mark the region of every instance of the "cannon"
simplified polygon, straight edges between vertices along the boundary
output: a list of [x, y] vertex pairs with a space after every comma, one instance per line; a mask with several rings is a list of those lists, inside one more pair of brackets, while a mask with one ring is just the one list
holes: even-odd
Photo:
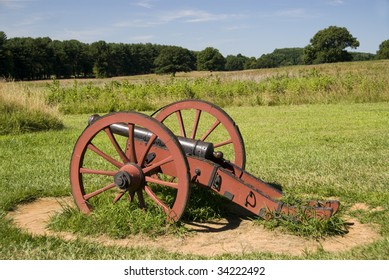
[[232, 119], [223, 109], [209, 102], [198, 100], [182, 100], [163, 107], [150, 116], [136, 112], [121, 112], [111, 113], [103, 116], [93, 115], [89, 117], [88, 124], [77, 140], [71, 157], [70, 168], [70, 178], [72, 194], [79, 209], [86, 214], [91, 213], [93, 206], [93, 200], [106, 199], [116, 204], [125, 194], [131, 202], [137, 199], [140, 208], [146, 208], [147, 203], [154, 203], [164, 210], [169, 221], [177, 221], [181, 218], [188, 202], [193, 184], [217, 193], [249, 212], [265, 219], [279, 215], [296, 216], [297, 212], [303, 210], [309, 217], [327, 219], [337, 212], [340, 204], [337, 200], [319, 201], [309, 201], [302, 206], [290, 205], [282, 201], [283, 194], [281, 189], [254, 176], [245, 170], [246, 158], [244, 142], [238, 127]]

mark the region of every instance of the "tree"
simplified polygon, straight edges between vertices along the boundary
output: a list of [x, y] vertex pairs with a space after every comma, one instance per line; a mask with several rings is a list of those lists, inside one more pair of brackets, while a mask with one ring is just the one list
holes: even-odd
[[49, 78], [52, 72], [53, 60], [54, 55], [52, 50], [51, 45], [52, 40], [48, 37], [39, 37], [32, 40], [32, 53], [29, 54], [32, 56], [32, 70], [31, 68], [32, 75], [32, 79], [45, 79]]
[[171, 73], [175, 77], [176, 72], [188, 72], [194, 69], [194, 62], [192, 54], [189, 50], [181, 47], [173, 46], [168, 46], [163, 48], [157, 58], [156, 58], [154, 63], [156, 68], [155, 71], [158, 74], [167, 74]]
[[113, 67], [111, 59], [111, 45], [106, 43], [105, 41], [100, 40], [100, 41], [92, 43], [91, 46], [91, 51], [93, 55], [94, 61], [94, 71], [97, 77], [111, 77], [112, 75]]
[[255, 57], [251, 57], [247, 59], [244, 66], [244, 69], [256, 69], [257, 67], [257, 59]]
[[155, 66], [154, 63], [162, 48], [163, 47], [149, 43], [146, 44], [132, 44], [130, 48], [130, 52], [132, 59], [133, 66], [131, 74], [135, 75], [140, 74], [148, 74], [153, 72]]
[[229, 54], [226, 58], [225, 70], [230, 71], [234, 71], [246, 69], [245, 68], [246, 61], [250, 58], [248, 58], [240, 54], [236, 55], [238, 56], [230, 55]]
[[306, 64], [329, 63], [335, 62], [348, 61], [352, 60], [352, 56], [344, 49], [349, 48], [356, 49], [359, 45], [359, 41], [354, 37], [350, 33], [345, 27], [330, 26], [328, 28], [318, 31], [310, 41], [309, 45], [305, 47], [304, 52], [304, 61]]
[[271, 54], [263, 54], [262, 56], [258, 58], [256, 65], [257, 65], [257, 68], [274, 68], [279, 66], [279, 65], [275, 60], [273, 55]]
[[6, 33], [1, 31], [0, 32], [0, 79], [5, 76], [9, 76], [10, 68], [10, 55], [6, 47], [7, 39]]
[[377, 52], [377, 59], [389, 59], [389, 40], [385, 40], [380, 44], [379, 49]]
[[197, 56], [197, 69], [200, 71], [220, 71], [224, 70], [224, 68], [226, 61], [222, 54], [216, 49], [211, 47], [208, 47], [202, 51], [199, 52]]
[[62, 58], [62, 65], [65, 71], [65, 76], [68, 77], [70, 76], [77, 77], [83, 76], [84, 77], [91, 75], [93, 72], [93, 59], [88, 45], [77, 40], [67, 40], [62, 42], [62, 48], [61, 52]]
[[4, 46], [7, 40], [7, 36], [5, 32], [1, 31], [0, 32], [0, 51], [3, 50], [3, 46]]
[[257, 63], [257, 67], [260, 68], [270, 68], [284, 66], [295, 65], [299, 65], [303, 64], [303, 49], [301, 48], [283, 48], [281, 49], [276, 49], [271, 53], [262, 55], [258, 60]]
[[34, 60], [33, 54], [35, 53], [33, 49], [33, 39], [29, 37], [24, 38], [20, 38], [16, 37], [17, 38], [12, 38], [7, 40], [6, 47], [10, 50], [11, 54], [11, 58], [10, 73], [12, 77], [18, 80], [33, 79], [34, 75], [34, 65], [33, 58]]
[[118, 43], [120, 44], [113, 44], [112, 42], [111, 47], [111, 52], [112, 62], [114, 66], [114, 71], [112, 74], [115, 76], [123, 76], [130, 75], [133, 67], [133, 61], [130, 49], [128, 45], [126, 44]]
[[352, 57], [352, 61], [367, 61], [372, 60], [377, 56], [371, 53], [359, 52], [350, 52], [350, 53]]

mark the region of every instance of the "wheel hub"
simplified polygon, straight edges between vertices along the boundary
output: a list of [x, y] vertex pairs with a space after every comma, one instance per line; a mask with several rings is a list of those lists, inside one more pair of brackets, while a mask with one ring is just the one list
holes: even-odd
[[117, 187], [122, 190], [127, 190], [130, 192], [134, 192], [141, 188], [144, 184], [144, 175], [140, 167], [134, 164], [127, 164], [122, 167], [119, 172], [115, 174], [114, 178], [114, 182]]
[[129, 173], [125, 171], [119, 171], [114, 177], [114, 182], [117, 187], [123, 190], [126, 190], [131, 184], [131, 177]]

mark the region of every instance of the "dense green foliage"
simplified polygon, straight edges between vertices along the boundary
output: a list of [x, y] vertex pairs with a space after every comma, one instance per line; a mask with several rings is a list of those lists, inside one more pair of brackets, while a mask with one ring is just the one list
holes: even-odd
[[257, 68], [272, 68], [281, 66], [296, 65], [300, 65], [304, 64], [303, 61], [303, 49], [301, 48], [286, 48], [282, 49], [275, 49], [272, 53], [263, 55], [257, 60]]
[[53, 40], [47, 38], [12, 38], [7, 40], [3, 47], [5, 51], [8, 55], [2, 71], [1, 75], [7, 77], [19, 80], [27, 80], [46, 79], [54, 76], [58, 78], [83, 77], [95, 76], [100, 77], [107, 77], [125, 75], [132, 75], [149, 73], [153, 73], [154, 63], [155, 59], [158, 55], [162, 46], [147, 44], [123, 44], [107, 43], [103, 41], [99, 41], [91, 44], [85, 44], [75, 40], [63, 41]]
[[389, 59], [389, 40], [385, 40], [380, 44], [379, 49], [377, 52], [377, 59]]
[[230, 55], [229, 54], [226, 58], [225, 69], [227, 71], [232, 71], [248, 69], [246, 65], [248, 58], [240, 54], [236, 55], [238, 56]]
[[304, 60], [306, 64], [333, 63], [333, 62], [352, 61], [352, 56], [344, 49], [349, 48], [357, 48], [360, 43], [356, 38], [352, 36], [350, 32], [344, 27], [331, 26], [317, 32], [311, 40], [309, 45], [305, 47], [304, 52]]
[[377, 58], [376, 55], [370, 53], [356, 52], [349, 52], [352, 58], [352, 61], [367, 61], [372, 60]]
[[7, 40], [7, 37], [5, 33], [1, 31], [0, 32], [0, 77], [4, 76], [5, 75], [7, 71], [5, 70], [9, 68], [9, 56], [10, 56], [5, 48], [5, 44]]
[[201, 71], [220, 71], [224, 70], [226, 61], [222, 54], [216, 49], [211, 47], [207, 47], [207, 48], [197, 54], [197, 69]]
[[158, 74], [167, 74], [171, 73], [174, 77], [176, 72], [189, 72], [196, 69], [196, 59], [192, 52], [186, 49], [179, 47], [173, 46], [162, 49], [158, 56], [155, 60], [155, 68], [156, 66], [155, 72]]

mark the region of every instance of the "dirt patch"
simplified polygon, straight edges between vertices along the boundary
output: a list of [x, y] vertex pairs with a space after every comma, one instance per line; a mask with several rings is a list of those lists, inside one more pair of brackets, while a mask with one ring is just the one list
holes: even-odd
[[[153, 239], [143, 236], [137, 236], [126, 239], [115, 240], [106, 237], [84, 238], [107, 245], [116, 245], [130, 247], [143, 247], [164, 249], [171, 252], [177, 252], [208, 256], [214, 256], [226, 253], [240, 254], [254, 252], [264, 252], [281, 253], [298, 256], [308, 251], [313, 252], [320, 248], [329, 252], [336, 252], [345, 251], [355, 246], [368, 244], [381, 237], [377, 231], [370, 226], [351, 219], [349, 221], [354, 223], [345, 236], [333, 237], [320, 241], [310, 240], [295, 236], [265, 229], [261, 226], [255, 225], [250, 221], [237, 218], [229, 220], [223, 220], [211, 223], [198, 223], [188, 224], [194, 231], [193, 235], [182, 237], [163, 236]], [[48, 230], [46, 226], [51, 216], [63, 210], [63, 205], [73, 205], [72, 198], [41, 198], [31, 203], [18, 206], [16, 210], [7, 214], [17, 226], [34, 235], [56, 236], [69, 240], [77, 238], [77, 236], [69, 233], [59, 233]]]

